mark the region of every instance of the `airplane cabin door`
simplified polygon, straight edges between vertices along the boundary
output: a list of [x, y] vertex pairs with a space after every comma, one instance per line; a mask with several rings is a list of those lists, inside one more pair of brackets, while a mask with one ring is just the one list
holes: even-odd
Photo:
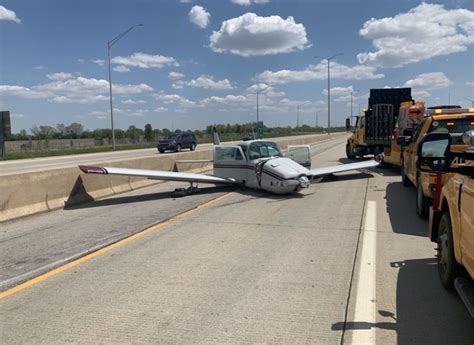
[[301, 165], [310, 170], [311, 168], [311, 153], [310, 146], [308, 145], [288, 145], [287, 152], [287, 157], [291, 159]]
[[248, 163], [244, 154], [240, 146], [232, 146], [224, 145], [226, 146], [216, 145], [214, 148], [214, 161], [213, 165], [214, 171], [214, 175], [217, 176], [227, 178], [232, 178], [241, 183], [248, 180]]

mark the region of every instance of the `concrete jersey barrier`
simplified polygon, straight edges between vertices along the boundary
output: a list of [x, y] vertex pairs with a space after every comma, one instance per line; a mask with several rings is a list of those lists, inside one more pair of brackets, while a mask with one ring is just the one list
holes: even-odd
[[[77, 167], [67, 168], [20, 174], [1, 176], [0, 181], [0, 222], [6, 221], [42, 212], [49, 211], [84, 202], [91, 201], [95, 199], [133, 190], [161, 182], [138, 177], [114, 176], [98, 176], [82, 174]], [[212, 147], [207, 150], [161, 155], [157, 157], [149, 157], [123, 161], [114, 161], [108, 165], [119, 167], [168, 171], [176, 170], [176, 160], [212, 160]], [[282, 149], [286, 149], [288, 145], [303, 144], [309, 144], [327, 140], [328, 136], [317, 135], [311, 136], [284, 138], [276, 140]], [[213, 163], [185, 163], [179, 163], [179, 171], [187, 171], [191, 170], [199, 172], [211, 169]], [[107, 165], [106, 161], [96, 165]]]

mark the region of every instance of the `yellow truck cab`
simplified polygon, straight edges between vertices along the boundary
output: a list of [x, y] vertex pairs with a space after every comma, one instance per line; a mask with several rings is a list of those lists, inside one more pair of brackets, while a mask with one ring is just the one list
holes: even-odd
[[[421, 218], [426, 218], [434, 196], [435, 178], [436, 174], [419, 171], [416, 164], [417, 160], [417, 149], [421, 141], [427, 133], [435, 132], [440, 133], [448, 133], [452, 136], [451, 151], [456, 152], [466, 151], [467, 147], [462, 140], [462, 134], [474, 128], [474, 108], [464, 109], [460, 107], [448, 106], [441, 106], [427, 109], [423, 120], [414, 131], [412, 136], [403, 144], [404, 137], [398, 142], [405, 146], [401, 160], [401, 168], [402, 182], [404, 186], [408, 186], [412, 185], [417, 189], [416, 198], [416, 212]], [[442, 184], [451, 176], [447, 173], [443, 178]]]
[[[437, 174], [437, 182], [434, 203], [430, 210], [429, 232], [431, 241], [437, 242], [437, 256], [439, 277], [443, 286], [448, 289], [455, 287], [474, 319], [474, 130], [470, 130], [463, 135], [463, 140], [468, 148], [465, 152], [454, 152], [450, 151], [451, 137], [448, 133], [433, 133], [426, 136], [421, 142], [417, 151], [418, 159], [417, 163], [419, 171]], [[441, 176], [448, 173], [453, 175], [447, 180], [444, 186], [441, 186]], [[460, 159], [464, 160], [464, 164], [455, 162]]]

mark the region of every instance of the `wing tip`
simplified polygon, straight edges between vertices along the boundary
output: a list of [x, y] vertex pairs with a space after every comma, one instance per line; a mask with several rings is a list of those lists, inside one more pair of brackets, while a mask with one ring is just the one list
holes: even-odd
[[84, 173], [89, 174], [89, 173], [102, 174], [108, 174], [108, 172], [105, 168], [97, 166], [79, 165], [79, 169]]

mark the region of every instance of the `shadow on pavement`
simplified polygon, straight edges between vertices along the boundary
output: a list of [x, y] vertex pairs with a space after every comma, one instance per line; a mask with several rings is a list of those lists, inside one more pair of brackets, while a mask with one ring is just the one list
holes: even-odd
[[[111, 197], [106, 199], [96, 200], [81, 203], [67, 206], [64, 207], [64, 210], [70, 210], [90, 208], [122, 204], [131, 203], [143, 202], [166, 199], [174, 199], [173, 191], [167, 191], [167, 192], [144, 194], [131, 196]], [[200, 188], [199, 194], [204, 194], [219, 193], [234, 190], [228, 187], [216, 186], [218, 187], [210, 187]]]
[[416, 192], [414, 188], [404, 187], [401, 182], [392, 182], [387, 185], [386, 192], [386, 209], [394, 232], [404, 234], [419, 236], [428, 236], [428, 222], [422, 219], [417, 216], [415, 204], [416, 200]]
[[439, 282], [435, 258], [425, 259], [408, 260], [390, 263], [391, 268], [398, 270], [396, 311], [378, 310], [377, 320], [384, 318], [383, 322], [370, 323], [363, 320], [356, 320], [348, 322], [337, 322], [332, 325], [332, 330], [361, 330], [374, 328], [396, 331], [398, 344], [472, 344], [474, 340], [474, 323], [458, 296], [444, 289]]
[[332, 174], [324, 176], [320, 182], [315, 182], [318, 183], [325, 183], [334, 181], [338, 181], [355, 180], [362, 179], [373, 178], [373, 175], [369, 173], [361, 172], [351, 172], [341, 175], [336, 175]]

